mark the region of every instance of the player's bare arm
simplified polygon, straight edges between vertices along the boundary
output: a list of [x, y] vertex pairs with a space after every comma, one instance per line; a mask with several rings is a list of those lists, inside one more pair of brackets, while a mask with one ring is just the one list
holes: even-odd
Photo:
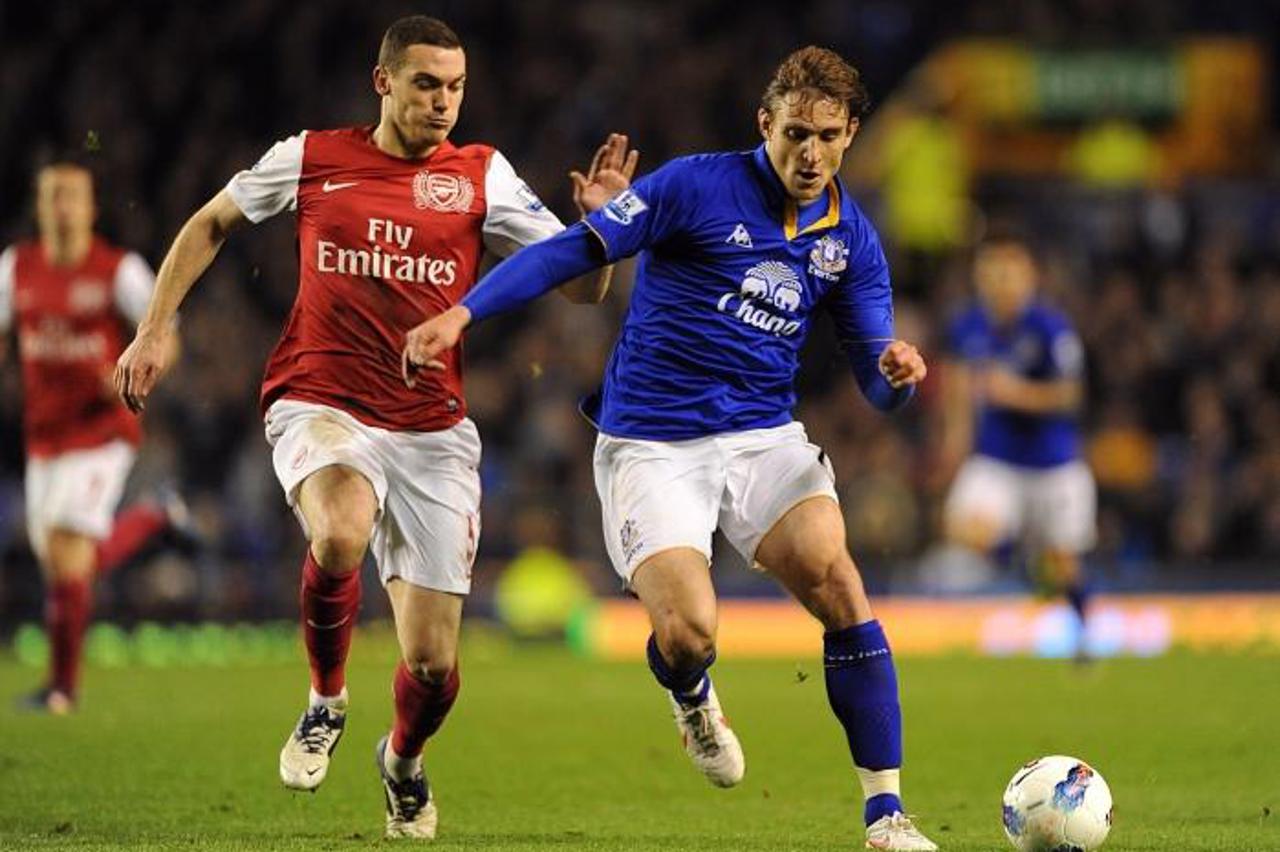
[[115, 390], [131, 411], [139, 414], [145, 406], [145, 400], [176, 355], [174, 318], [181, 303], [192, 286], [217, 255], [228, 234], [248, 221], [228, 193], [223, 189], [187, 221], [176, 237], [158, 272], [156, 283], [146, 314], [138, 327], [133, 341], [117, 361], [114, 377]]
[[981, 382], [984, 395], [989, 404], [1033, 415], [1046, 414], [1071, 413], [1079, 409], [1083, 396], [1083, 383], [1077, 379], [1032, 380], [1021, 377], [1006, 369], [994, 367], [985, 371]]
[[942, 442], [940, 462], [937, 473], [939, 483], [950, 480], [966, 456], [971, 452], [973, 444], [973, 406], [974, 382], [973, 371], [969, 365], [958, 359], [953, 358], [943, 361], [941, 371], [942, 423]]
[[457, 305], [417, 326], [407, 333], [405, 346], [402, 353], [402, 375], [407, 386], [413, 387], [415, 383], [415, 374], [418, 368], [423, 367], [431, 370], [442, 371], [446, 368], [439, 356], [458, 344], [465, 329], [470, 323], [471, 311], [463, 305]]
[[[597, 150], [585, 175], [575, 170], [569, 173], [573, 186], [574, 202], [582, 216], [600, 208], [616, 195], [628, 188], [640, 156], [638, 150], [628, 150], [628, 137], [624, 134], [611, 134]], [[573, 279], [557, 289], [572, 302], [580, 304], [598, 304], [606, 296], [612, 279], [613, 269], [612, 265], [602, 268], [596, 273]]]

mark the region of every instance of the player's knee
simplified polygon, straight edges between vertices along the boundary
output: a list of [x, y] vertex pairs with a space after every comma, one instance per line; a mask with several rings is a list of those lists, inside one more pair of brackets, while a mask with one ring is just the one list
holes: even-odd
[[715, 641], [715, 624], [713, 618], [700, 617], [676, 617], [668, 620], [656, 630], [660, 649], [674, 667], [678, 669], [699, 665], [714, 653]]
[[96, 543], [87, 537], [79, 534], [60, 530], [52, 530], [46, 538], [45, 569], [52, 578], [59, 581], [81, 580], [92, 576], [96, 560]]
[[998, 538], [996, 525], [983, 517], [970, 516], [949, 518], [944, 529], [949, 543], [979, 553], [988, 553], [995, 548]]
[[413, 677], [422, 682], [436, 685], [443, 684], [457, 665], [456, 651], [441, 649], [431, 649], [411, 646], [403, 655], [404, 663]]
[[1066, 589], [1079, 582], [1081, 573], [1079, 557], [1074, 552], [1058, 549], [1049, 549], [1043, 554], [1042, 561], [1046, 582], [1058, 588]]
[[320, 568], [329, 573], [346, 573], [359, 568], [369, 543], [370, 531], [350, 523], [327, 524], [323, 529], [314, 531], [311, 542], [311, 551]]

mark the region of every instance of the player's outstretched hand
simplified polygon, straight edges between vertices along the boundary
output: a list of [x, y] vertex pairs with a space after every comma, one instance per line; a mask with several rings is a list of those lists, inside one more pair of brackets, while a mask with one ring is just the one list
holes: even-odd
[[411, 388], [416, 384], [416, 373], [423, 368], [440, 371], [446, 368], [439, 356], [456, 346], [471, 317], [470, 311], [462, 305], [456, 305], [448, 310], [416, 326], [407, 333], [402, 356], [402, 375], [406, 385]]
[[585, 215], [604, 206], [610, 199], [628, 188], [639, 158], [638, 150], [628, 150], [628, 137], [624, 134], [613, 133], [597, 150], [586, 175], [575, 170], [570, 172], [574, 200], [581, 214]]
[[147, 331], [140, 328], [134, 339], [118, 359], [114, 373], [113, 381], [116, 392], [127, 407], [136, 415], [144, 410], [146, 399], [168, 366], [170, 348], [166, 337], [174, 332], [168, 329], [157, 331]]
[[914, 345], [901, 340], [895, 340], [883, 350], [879, 360], [879, 369], [892, 387], [897, 388], [916, 384], [923, 380], [927, 374], [927, 368], [924, 360]]

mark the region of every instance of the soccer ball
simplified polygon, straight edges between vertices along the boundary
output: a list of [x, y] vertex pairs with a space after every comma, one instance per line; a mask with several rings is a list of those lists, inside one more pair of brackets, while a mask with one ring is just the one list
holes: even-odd
[[1014, 847], [1022, 852], [1092, 852], [1100, 847], [1109, 833], [1112, 817], [1112, 799], [1109, 787], [1099, 772], [1084, 761], [1069, 756], [1051, 755], [1028, 762], [1014, 774], [1003, 795], [1003, 824], [1006, 835]]

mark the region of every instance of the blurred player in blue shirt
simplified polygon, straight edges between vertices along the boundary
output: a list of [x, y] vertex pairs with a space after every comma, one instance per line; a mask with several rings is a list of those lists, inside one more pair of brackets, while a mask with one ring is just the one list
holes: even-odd
[[599, 391], [582, 408], [599, 429], [594, 465], [608, 551], [617, 571], [651, 616], [648, 662], [658, 682], [666, 689], [689, 756], [714, 785], [729, 787], [741, 780], [746, 767], [740, 743], [726, 721], [707, 671], [715, 659], [716, 601], [709, 568], [713, 532], [718, 528], [747, 561], [771, 573], [823, 623], [826, 684], [831, 707], [843, 726], [866, 799], [867, 845], [882, 850], [935, 850], [905, 815], [898, 786], [903, 744], [896, 675], [890, 650], [849, 553], [829, 460], [792, 417], [798, 354], [817, 310], [831, 314], [863, 394], [883, 411], [903, 405], [927, 371], [915, 346], [894, 339], [890, 277], [877, 234], [836, 175], [867, 103], [858, 72], [833, 52], [810, 46], [787, 57], [764, 93], [757, 120], [765, 143], [753, 151], [690, 156], [670, 161], [561, 235], [518, 253], [492, 271], [458, 306], [409, 332], [404, 358], [407, 382], [420, 367], [439, 369], [438, 357], [470, 324], [515, 307], [585, 270], [639, 254], [631, 306]]
[[1095, 544], [1096, 493], [1092, 474], [1080, 456], [1078, 414], [1083, 395], [1083, 347], [1066, 316], [1036, 298], [1036, 262], [1028, 245], [1010, 233], [989, 237], [976, 251], [973, 270], [978, 299], [955, 318], [949, 333], [951, 356], [945, 366], [945, 448], [952, 460], [967, 456], [954, 479], [945, 509], [946, 531], [951, 542], [986, 555], [1011, 548], [1028, 558], [1045, 590], [1066, 595], [1083, 624], [1087, 598], [1080, 557]]

